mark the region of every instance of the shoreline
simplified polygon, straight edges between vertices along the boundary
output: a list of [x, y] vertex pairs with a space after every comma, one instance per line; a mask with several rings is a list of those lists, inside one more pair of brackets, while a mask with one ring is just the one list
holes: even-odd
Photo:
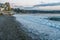
[[[17, 21], [16, 23], [15, 17], [11, 16], [1, 16], [0, 19], [0, 40], [28, 40], [32, 38], [28, 37], [27, 33], [23, 30], [20, 28], [20, 24], [19, 26]], [[2, 22], [2, 23], [1, 24], [1, 22]]]

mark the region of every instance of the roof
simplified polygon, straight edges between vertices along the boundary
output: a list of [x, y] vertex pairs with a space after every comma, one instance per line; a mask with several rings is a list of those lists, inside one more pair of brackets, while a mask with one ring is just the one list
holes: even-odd
[[0, 2], [0, 6], [3, 7], [4, 7], [5, 4], [1, 3]]
[[5, 5], [2, 3], [0, 3], [0, 5]]

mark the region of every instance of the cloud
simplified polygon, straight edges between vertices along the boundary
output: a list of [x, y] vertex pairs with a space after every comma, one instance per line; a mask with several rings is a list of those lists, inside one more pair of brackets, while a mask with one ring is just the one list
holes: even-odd
[[34, 7], [33, 10], [60, 10], [60, 5], [56, 6], [44, 6], [38, 7]]
[[31, 10], [60, 10], [60, 2], [56, 3], [49, 3], [37, 5], [35, 5], [32, 7], [27, 7], [24, 9]]
[[56, 3], [51, 3], [43, 4], [35, 5], [32, 7], [36, 7], [47, 6], [55, 6], [60, 5], [60, 2]]
[[44, 3], [48, 3], [59, 2], [60, 0], [0, 0], [0, 4], [2, 1], [2, 3], [6, 2], [15, 3], [17, 5], [28, 6], [32, 6], [38, 4]]

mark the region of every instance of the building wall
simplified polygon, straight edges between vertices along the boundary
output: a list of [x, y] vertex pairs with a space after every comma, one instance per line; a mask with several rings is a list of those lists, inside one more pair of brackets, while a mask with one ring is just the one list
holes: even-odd
[[0, 6], [0, 10], [1, 12], [1, 8]]

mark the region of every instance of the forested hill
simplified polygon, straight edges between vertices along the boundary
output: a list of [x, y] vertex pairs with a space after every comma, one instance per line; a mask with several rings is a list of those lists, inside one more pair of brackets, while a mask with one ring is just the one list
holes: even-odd
[[14, 11], [20, 13], [20, 12], [23, 13], [60, 13], [60, 10], [27, 10], [16, 8], [14, 9], [12, 8]]

